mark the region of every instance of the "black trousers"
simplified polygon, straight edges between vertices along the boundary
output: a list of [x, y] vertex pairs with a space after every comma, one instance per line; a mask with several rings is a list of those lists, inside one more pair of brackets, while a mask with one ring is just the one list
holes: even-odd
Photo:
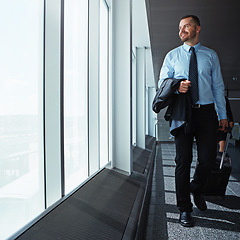
[[[185, 211], [192, 212], [192, 205], [190, 196], [190, 192], [197, 194], [201, 194], [204, 183], [205, 185], [206, 178], [216, 158], [217, 146], [217, 134], [218, 122], [217, 115], [215, 109], [213, 105], [209, 107], [205, 108], [192, 108], [192, 119], [193, 131], [189, 134], [185, 134], [184, 129], [181, 129], [175, 138], [176, 150], [176, 156], [175, 160], [176, 164], [175, 175], [176, 192], [177, 200], [177, 205], [180, 211]], [[199, 163], [198, 167], [195, 171], [194, 177], [190, 184], [190, 172], [193, 154], [192, 153], [194, 136], [196, 140], [197, 150], [197, 158]]]

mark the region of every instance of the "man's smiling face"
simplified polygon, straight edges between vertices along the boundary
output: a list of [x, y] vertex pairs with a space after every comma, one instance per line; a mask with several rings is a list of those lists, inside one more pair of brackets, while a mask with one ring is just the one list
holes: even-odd
[[180, 21], [179, 28], [179, 36], [182, 42], [185, 42], [190, 40], [194, 40], [199, 32], [200, 30], [200, 26], [195, 26], [194, 22], [193, 22], [191, 17], [185, 19], [183, 19]]

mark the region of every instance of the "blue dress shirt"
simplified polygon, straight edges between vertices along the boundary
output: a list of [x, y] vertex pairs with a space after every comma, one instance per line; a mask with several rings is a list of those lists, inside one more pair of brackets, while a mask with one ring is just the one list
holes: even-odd
[[[219, 60], [216, 52], [209, 48], [205, 47], [199, 43], [194, 46], [197, 58], [198, 70], [199, 97], [197, 104], [205, 105], [206, 104], [215, 103], [215, 107], [218, 114], [218, 119], [227, 119], [226, 112], [226, 105], [224, 91], [224, 84], [221, 72]], [[159, 82], [159, 87], [163, 80], [167, 78], [184, 79], [188, 79], [189, 73], [189, 64], [191, 52], [190, 51], [190, 46], [184, 43], [184, 44], [168, 52], [164, 60], [160, 73]]]

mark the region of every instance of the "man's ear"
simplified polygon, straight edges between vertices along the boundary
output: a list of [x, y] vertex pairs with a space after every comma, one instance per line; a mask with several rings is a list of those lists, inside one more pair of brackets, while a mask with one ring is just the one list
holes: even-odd
[[197, 26], [196, 30], [198, 34], [200, 32], [201, 28], [201, 26]]

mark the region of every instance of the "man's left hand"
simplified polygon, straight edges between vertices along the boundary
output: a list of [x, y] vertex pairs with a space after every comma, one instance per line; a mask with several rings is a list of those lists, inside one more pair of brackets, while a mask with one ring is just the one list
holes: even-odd
[[219, 122], [219, 130], [227, 132], [229, 130], [225, 129], [228, 127], [228, 123], [227, 119], [221, 119]]

